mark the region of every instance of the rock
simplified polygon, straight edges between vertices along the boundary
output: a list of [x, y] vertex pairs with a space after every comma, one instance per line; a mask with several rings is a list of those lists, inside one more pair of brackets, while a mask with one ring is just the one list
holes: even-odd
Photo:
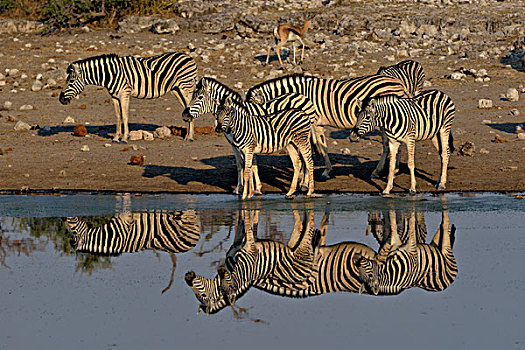
[[73, 136], [83, 137], [87, 135], [87, 130], [85, 126], [83, 125], [78, 125], [74, 127]]
[[509, 112], [510, 115], [515, 116], [519, 116], [520, 114], [519, 110], [514, 108], [515, 109], [511, 109]]
[[60, 170], [59, 173], [60, 178], [61, 177], [65, 177], [66, 175], [66, 171], [64, 170]]
[[519, 133], [517, 137], [518, 137], [518, 140], [525, 141], [525, 133]]
[[110, 143], [105, 143], [104, 146], [106, 148], [108, 148], [112, 146]]
[[90, 150], [89, 146], [87, 145], [83, 145], [80, 150], [80, 151], [85, 152], [89, 152]]
[[479, 153], [483, 154], [487, 154], [490, 152], [484, 148], [481, 148], [479, 152]]
[[153, 133], [146, 131], [143, 130], [142, 133], [143, 139], [146, 141], [152, 141], [154, 140], [154, 136]]
[[505, 138], [503, 138], [497, 134], [496, 133], [493, 141], [495, 143], [505, 143], [509, 141]]
[[453, 72], [452, 74], [451, 72], [450, 79], [455, 80], [460, 80], [465, 78], [466, 76], [467, 75], [461, 72]]
[[17, 69], [6, 69], [7, 75], [8, 77], [17, 78], [15, 77], [19, 76], [20, 71]]
[[132, 155], [130, 158], [130, 162], [127, 164], [132, 165], [136, 165], [140, 166], [144, 165], [145, 157], [146, 156], [140, 155]]
[[501, 168], [500, 167], [500, 171], [506, 172], [511, 171], [517, 171], [518, 169], [518, 167], [516, 166], [506, 166]]
[[459, 149], [459, 154], [463, 156], [467, 156], [472, 157], [475, 151], [475, 147], [474, 143], [470, 141], [467, 141], [461, 145]]
[[75, 122], [75, 121], [71, 116], [67, 116], [62, 123], [65, 124], [74, 124]]
[[24, 20], [16, 20], [12, 19], [0, 18], [0, 34], [14, 34], [21, 33], [25, 34], [34, 33], [38, 33], [42, 31], [44, 27], [41, 22]]
[[478, 100], [478, 108], [491, 108], [493, 107], [493, 103], [492, 100], [488, 99], [482, 99]]
[[35, 108], [31, 105], [27, 104], [23, 105], [18, 109], [21, 111], [27, 111], [32, 110]]
[[484, 78], [488, 76], [487, 70], [485, 69], [481, 69], [476, 72], [475, 76], [479, 78]]
[[154, 17], [148, 16], [126, 16], [122, 21], [118, 22], [118, 31], [122, 33], [126, 33], [130, 34], [137, 33], [143, 31], [150, 30], [152, 27], [159, 19]]
[[171, 135], [171, 131], [168, 127], [164, 126], [156, 129], [154, 135], [155, 137], [163, 139], [163, 138], [170, 137]]
[[130, 131], [129, 136], [129, 140], [132, 141], [142, 140], [143, 138], [143, 131], [141, 130], [133, 130], [135, 131]]
[[349, 148], [343, 148], [342, 150], [341, 148], [341, 153], [345, 155], [347, 155], [351, 154], [351, 152]]
[[32, 127], [28, 124], [20, 120], [15, 124], [14, 129], [16, 131], [29, 131], [31, 128]]
[[10, 110], [12, 106], [12, 102], [10, 101], [5, 101], [2, 108], [0, 108], [0, 110]]
[[519, 93], [517, 89], [513, 88], [508, 88], [505, 96], [508, 101], [515, 102], [519, 101]]
[[160, 19], [160, 20], [152, 25], [150, 31], [156, 34], [173, 34], [180, 30], [180, 27], [175, 19]]
[[35, 81], [32, 85], [31, 89], [34, 93], [35, 92], [42, 90], [43, 84], [41, 81], [37, 80], [35, 80]]

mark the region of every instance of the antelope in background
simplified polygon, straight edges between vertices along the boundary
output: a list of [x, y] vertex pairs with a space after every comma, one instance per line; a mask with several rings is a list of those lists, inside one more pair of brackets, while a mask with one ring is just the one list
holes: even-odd
[[[304, 55], [304, 47], [305, 45], [302, 39], [305, 35], [311, 23], [311, 22], [308, 18], [304, 23], [302, 28], [298, 28], [294, 26], [286, 24], [280, 24], [274, 29], [275, 47], [274, 49], [281, 65], [283, 65], [280, 54], [280, 49], [287, 41], [291, 41], [293, 43], [294, 65], [296, 62], [295, 45], [295, 41], [299, 41], [302, 45], [301, 62], [302, 62]], [[268, 50], [266, 64], [270, 63], [269, 62], [270, 52], [272, 47], [269, 45]]]

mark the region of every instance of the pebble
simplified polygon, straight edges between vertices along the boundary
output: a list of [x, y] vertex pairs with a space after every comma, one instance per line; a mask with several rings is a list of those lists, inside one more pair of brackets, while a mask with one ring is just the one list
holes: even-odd
[[152, 141], [154, 140], [154, 136], [153, 133], [146, 131], [142, 131], [143, 139], [146, 141]]
[[517, 171], [518, 169], [518, 167], [516, 166], [506, 166], [499, 169], [504, 172], [513, 171]]
[[21, 111], [27, 111], [32, 110], [35, 108], [31, 105], [27, 104], [23, 105], [18, 109]]
[[61, 177], [65, 177], [66, 175], [66, 171], [64, 170], [60, 170], [59, 173], [60, 178]]
[[80, 151], [85, 152], [89, 152], [90, 150], [89, 146], [87, 145], [83, 145], [80, 150]]
[[10, 110], [12, 106], [12, 102], [10, 101], [5, 101], [3, 105], [3, 109], [6, 110]]
[[106, 144], [105, 142], [104, 147], [108, 148], [112, 146], [111, 144], [107, 143]]
[[63, 124], [74, 124], [75, 122], [75, 120], [70, 116], [68, 116], [64, 119]]
[[351, 152], [349, 148], [343, 148], [342, 150], [341, 148], [341, 153], [345, 155], [347, 155], [351, 154]]
[[525, 141], [525, 133], [519, 133], [518, 136], [518, 140]]
[[6, 69], [6, 75], [10, 77], [15, 77], [19, 75], [19, 70], [17, 69]]
[[490, 152], [486, 149], [485, 148], [481, 148], [479, 152], [479, 153], [483, 154], [487, 154]]
[[85, 126], [81, 124], [80, 125], [76, 125], [74, 128], [73, 134], [74, 136], [83, 137], [87, 135], [87, 130]]
[[162, 139], [171, 136], [171, 131], [168, 127], [164, 126], [162, 127], [160, 127], [155, 130], [154, 136]]
[[35, 92], [42, 90], [43, 86], [43, 83], [39, 80], [35, 80], [35, 81], [32, 85], [31, 89], [34, 93]]
[[16, 131], [29, 131], [31, 128], [32, 127], [28, 124], [20, 120], [15, 124], [14, 129]]
[[132, 155], [130, 158], [129, 166], [130, 165], [140, 165], [138, 166], [144, 165], [145, 157], [146, 156], [140, 155]]
[[492, 108], [493, 106], [493, 101], [490, 99], [479, 99], [478, 102], [478, 108]]
[[129, 136], [129, 140], [132, 141], [142, 140], [143, 138], [143, 134], [142, 130], [133, 130], [135, 131], [130, 131]]
[[474, 143], [470, 141], [467, 141], [463, 144], [462, 144], [459, 150], [459, 154], [463, 156], [468, 156], [472, 157], [475, 151], [475, 147]]
[[515, 116], [519, 116], [520, 114], [519, 110], [514, 108], [515, 109], [511, 109], [509, 112], [510, 115]]
[[516, 102], [519, 101], [519, 93], [517, 89], [513, 88], [509, 88], [508, 90], [507, 88], [506, 96], [505, 94], [507, 100], [512, 102]]

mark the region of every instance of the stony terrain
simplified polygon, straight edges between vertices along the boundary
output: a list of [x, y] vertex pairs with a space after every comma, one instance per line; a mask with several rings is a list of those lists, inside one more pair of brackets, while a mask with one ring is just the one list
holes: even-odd
[[[84, 27], [43, 36], [38, 23], [0, 19], [0, 150], [0, 191], [74, 190], [192, 192], [230, 192], [237, 181], [231, 148], [223, 136], [210, 133], [211, 116], [197, 121], [198, 131], [195, 142], [190, 143], [175, 135], [131, 142], [127, 145], [110, 143], [116, 119], [108, 94], [101, 88], [89, 86], [79, 99], [66, 106], [59, 105], [58, 95], [64, 83], [66, 64], [77, 59], [111, 52], [123, 55], [151, 55], [169, 51], [188, 52], [195, 58], [201, 76], [212, 76], [241, 92], [267, 79], [290, 73], [304, 73], [329, 78], [348, 78], [375, 73], [380, 66], [389, 65], [408, 58], [419, 61], [425, 69], [427, 87], [440, 89], [453, 97], [457, 110], [453, 133], [457, 150], [451, 158], [447, 190], [455, 191], [523, 191], [525, 187], [524, 163], [525, 159], [525, 75], [523, 71], [525, 23], [524, 1], [424, 1], [420, 2], [294, 1], [264, 1], [208, 2], [185, 1], [178, 3], [175, 18], [133, 17], [124, 19], [117, 30]], [[376, 134], [355, 143], [348, 141], [349, 131], [327, 128], [330, 156], [334, 165], [333, 179], [315, 184], [318, 192], [377, 192], [384, 187], [385, 181], [368, 179], [381, 153], [380, 137]], [[270, 66], [263, 65], [274, 25], [285, 22], [301, 26], [305, 18], [311, 18], [312, 25], [306, 36], [307, 47], [305, 61], [300, 65], [286, 64], [282, 69], [274, 54]], [[185, 126], [180, 117], [182, 109], [173, 95], [156, 100], [131, 100], [130, 129], [153, 132], [160, 127]], [[290, 161], [285, 154], [259, 157], [264, 192], [282, 192], [288, 188], [292, 173]], [[439, 157], [429, 141], [416, 143], [417, 191], [431, 191], [439, 173]], [[393, 191], [407, 192], [409, 180], [404, 164]], [[81, 137], [72, 135], [76, 125], [84, 125], [88, 135]], [[132, 156], [145, 156], [138, 166], [129, 164]], [[407, 160], [403, 149], [402, 162]], [[323, 170], [318, 165], [316, 175]]]

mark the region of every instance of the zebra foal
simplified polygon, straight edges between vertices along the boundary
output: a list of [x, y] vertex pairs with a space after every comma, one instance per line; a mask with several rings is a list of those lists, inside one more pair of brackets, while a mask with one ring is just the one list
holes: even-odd
[[252, 180], [252, 165], [254, 154], [266, 154], [273, 153], [286, 148], [291, 158], [294, 170], [290, 190], [286, 193], [286, 198], [291, 198], [295, 192], [301, 168], [301, 158], [305, 165], [308, 184], [307, 197], [314, 196], [313, 161], [310, 140], [312, 136], [312, 125], [310, 117], [303, 110], [295, 109], [284, 110], [263, 116], [252, 115], [247, 108], [235, 101], [228, 96], [216, 115], [218, 127], [222, 129], [230, 143], [242, 153], [244, 160], [244, 185], [242, 199], [251, 198], [253, 194], [253, 186], [249, 185]]
[[[66, 70], [67, 75], [66, 86], [60, 94], [59, 99], [60, 103], [67, 104], [84, 90], [86, 85], [95, 85], [105, 87], [112, 98], [117, 118], [116, 133], [113, 142], [127, 142], [129, 135], [128, 121], [130, 96], [141, 99], [151, 99], [158, 98], [169, 92], [174, 93], [182, 105], [186, 107], [191, 98], [195, 85], [197, 69], [195, 62], [191, 57], [183, 53], [166, 53], [157, 56], [149, 57], [120, 56], [113, 54], [96, 56], [76, 61], [70, 64]], [[189, 121], [186, 140], [193, 141], [193, 122]], [[121, 122], [123, 126], [124, 132], [121, 131]]]
[[[396, 157], [400, 143], [406, 144], [408, 153], [408, 165], [410, 172], [411, 181], [409, 193], [416, 194], [415, 165], [414, 161], [415, 149], [415, 142], [421, 140], [431, 140], [440, 154], [441, 162], [441, 175], [436, 185], [438, 190], [444, 190], [446, 186], [448, 165], [450, 152], [454, 150], [451, 129], [455, 114], [455, 106], [450, 97], [438, 90], [428, 90], [411, 99], [400, 99], [395, 96], [378, 97], [369, 101], [366, 106], [361, 105], [358, 120], [350, 138], [357, 139], [379, 127], [387, 139], [390, 153], [389, 171], [387, 185], [382, 193], [389, 194], [393, 186]], [[384, 160], [383, 156], [377, 168], [382, 167]]]

